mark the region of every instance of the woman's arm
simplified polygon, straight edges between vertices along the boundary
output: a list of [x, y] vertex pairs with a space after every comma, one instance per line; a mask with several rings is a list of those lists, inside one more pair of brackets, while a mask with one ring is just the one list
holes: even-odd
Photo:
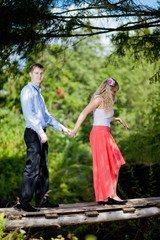
[[110, 118], [110, 122], [112, 122], [119, 121], [125, 128], [125, 129], [129, 128], [127, 124], [120, 118]]
[[91, 101], [84, 109], [80, 114], [75, 125], [74, 129], [71, 133], [70, 136], [71, 138], [75, 136], [77, 134], [78, 130], [85, 119], [89, 113], [93, 111], [95, 109], [99, 107], [102, 102], [102, 98], [101, 97], [97, 97], [91, 100]]

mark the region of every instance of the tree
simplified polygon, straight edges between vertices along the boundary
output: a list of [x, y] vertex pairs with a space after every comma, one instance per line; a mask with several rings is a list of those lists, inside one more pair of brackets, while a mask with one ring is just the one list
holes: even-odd
[[[54, 39], [65, 38], [87, 37], [100, 34], [107, 34], [117, 32], [129, 32], [133, 30], [152, 28], [158, 29], [160, 25], [160, 10], [152, 8], [142, 5], [136, 4], [134, 0], [124, 0], [116, 2], [113, 0], [93, 1], [79, 0], [71, 1], [67, 0], [61, 1], [63, 5], [60, 5], [59, 1], [45, 0], [1, 0], [0, 5], [0, 50], [1, 58], [7, 60], [11, 54], [22, 54], [25, 58], [34, 46], [38, 47], [38, 50], [43, 48], [46, 42], [48, 42]], [[159, 31], [156, 29], [154, 33], [149, 32], [145, 36], [144, 40], [151, 41], [152, 43], [152, 47], [157, 46], [156, 49], [160, 49]], [[111, 28], [106, 22], [110, 19], [114, 19], [121, 22]], [[103, 26], [97, 25], [98, 20], [103, 20]], [[74, 9], [69, 8], [74, 4]], [[159, 55], [159, 51], [154, 54]], [[123, 42], [125, 39], [123, 36]]]

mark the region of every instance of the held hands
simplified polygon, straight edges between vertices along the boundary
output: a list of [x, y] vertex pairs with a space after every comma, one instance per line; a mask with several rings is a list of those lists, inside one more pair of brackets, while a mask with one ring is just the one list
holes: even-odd
[[63, 126], [63, 132], [67, 133], [70, 138], [76, 137], [75, 136], [77, 132], [73, 130], [71, 130]]
[[73, 130], [72, 130], [70, 135], [68, 135], [72, 138], [76, 136], [76, 132]]
[[63, 132], [67, 133], [70, 138], [73, 138], [76, 134], [77, 133], [73, 130], [68, 129], [64, 127], [63, 128]]
[[127, 124], [120, 118], [118, 119], [121, 124], [123, 125], [126, 130], [129, 128]]
[[63, 132], [67, 133], [67, 134], [69, 137], [72, 131], [69, 129], [63, 126]]

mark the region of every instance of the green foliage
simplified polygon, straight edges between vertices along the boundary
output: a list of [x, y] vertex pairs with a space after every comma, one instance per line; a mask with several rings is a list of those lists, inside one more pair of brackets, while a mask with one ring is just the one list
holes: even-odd
[[[131, 34], [132, 33], [126, 32], [120, 32], [115, 35], [112, 36], [112, 42], [116, 48], [116, 53], [121, 56], [124, 56], [131, 52], [134, 57], [135, 61], [137, 61], [137, 63], [141, 63], [144, 60], [151, 64], [156, 64], [157, 62], [157, 66], [158, 66], [160, 51], [159, 28], [155, 28], [151, 30], [147, 28], [146, 29], [142, 29], [138, 30]], [[158, 67], [156, 72], [154, 71], [150, 77], [150, 82], [158, 82], [160, 78], [160, 68]]]
[[112, 41], [116, 47], [117, 54], [124, 55], [129, 51], [132, 51], [136, 60], [140, 60], [142, 56], [144, 59], [145, 57], [148, 62], [154, 62], [159, 61], [159, 56], [160, 52], [159, 47], [160, 47], [159, 34], [159, 29], [155, 28], [151, 30], [146, 28], [147, 29], [142, 29], [138, 30], [131, 34], [128, 32], [120, 32], [116, 35], [112, 36]]
[[14, 231], [9, 232], [9, 234], [6, 230], [5, 232], [6, 223], [7, 224], [6, 222], [5, 215], [6, 214], [2, 213], [0, 215], [0, 240], [25, 240], [26, 238], [25, 232], [26, 233], [23, 229], [17, 229]]
[[7, 206], [8, 203], [13, 204], [15, 204], [16, 199], [19, 194], [20, 185], [20, 181], [22, 178], [23, 169], [25, 164], [25, 154], [26, 150], [24, 145], [23, 136], [24, 128], [23, 130], [24, 125], [24, 121], [23, 116], [13, 111], [11, 111], [5, 107], [5, 108], [0, 109], [0, 125], [2, 130], [3, 128], [3, 131], [1, 131], [0, 144], [0, 181], [1, 183], [0, 188], [1, 196], [0, 204], [3, 206]]
[[0, 216], [0, 240], [1, 240], [4, 235], [5, 221], [4, 217], [4, 213], [1, 213]]

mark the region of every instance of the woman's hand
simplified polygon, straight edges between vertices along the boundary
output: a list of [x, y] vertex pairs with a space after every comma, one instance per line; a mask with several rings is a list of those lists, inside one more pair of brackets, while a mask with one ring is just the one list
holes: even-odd
[[129, 128], [127, 124], [120, 118], [119, 117], [119, 122], [123, 125], [126, 130]]

